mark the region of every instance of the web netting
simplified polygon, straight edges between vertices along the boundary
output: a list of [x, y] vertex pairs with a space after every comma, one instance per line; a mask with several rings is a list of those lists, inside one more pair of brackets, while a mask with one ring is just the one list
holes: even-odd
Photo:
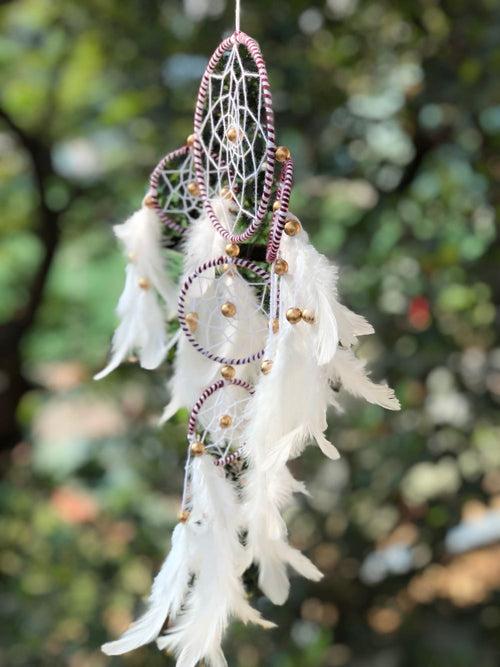
[[[196, 139], [194, 149], [196, 175], [207, 212], [218, 232], [235, 243], [252, 237], [262, 223], [267, 211], [272, 189], [274, 164], [274, 130], [270, 91], [265, 67], [257, 44], [243, 33], [236, 34], [224, 41], [211, 59], [201, 83], [195, 117], [195, 129]], [[229, 232], [219, 225], [210, 199], [230, 192], [234, 204], [235, 214], [233, 226]]]
[[200, 216], [203, 206], [202, 202], [194, 185], [195, 181], [194, 164], [192, 151], [188, 146], [184, 146], [166, 155], [157, 166], [150, 177], [150, 192], [156, 212], [165, 225], [179, 234], [183, 234], [187, 227]]
[[225, 458], [231, 452], [237, 452], [243, 444], [242, 439], [243, 430], [246, 424], [247, 407], [253, 392], [253, 387], [243, 381], [236, 380], [234, 383], [230, 382], [220, 381], [210, 388], [212, 392], [208, 397], [200, 400], [193, 411], [190, 424], [191, 428], [190, 437], [204, 444], [206, 450], [216, 456]]

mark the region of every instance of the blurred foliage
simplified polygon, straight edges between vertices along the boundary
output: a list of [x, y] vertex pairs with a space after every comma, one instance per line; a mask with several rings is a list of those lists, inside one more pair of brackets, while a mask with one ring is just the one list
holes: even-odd
[[[312, 448], [294, 467], [313, 493], [289, 512], [291, 540], [310, 554], [327, 575], [319, 585], [295, 580], [291, 600], [279, 609], [256, 597], [255, 602], [280, 628], [268, 634], [234, 626], [227, 641], [229, 665], [288, 667], [497, 666], [500, 662], [500, 531], [491, 530], [485, 546], [458, 551], [451, 548], [450, 528], [497, 520], [500, 494], [500, 390], [498, 209], [500, 204], [500, 94], [495, 75], [500, 66], [500, 7], [495, 0], [307, 0], [243, 2], [243, 28], [260, 42], [270, 69], [280, 142], [291, 146], [299, 168], [293, 206], [318, 245], [339, 262], [344, 302], [373, 321], [378, 333], [362, 344], [361, 354], [373, 362], [373, 375], [394, 385], [404, 409], [397, 415], [351, 401], [342, 417], [331, 415], [331, 437], [344, 455], [339, 462], [324, 461]], [[6, 0], [0, 5], [0, 175], [2, 183], [2, 244], [0, 248], [0, 317], [8, 326], [30, 303], [37, 271], [50, 243], [56, 250], [40, 300], [33, 304], [33, 317], [15, 341], [24, 380], [16, 413], [25, 437], [5, 454], [6, 470], [0, 486], [1, 664], [10, 667], [172, 664], [151, 646], [117, 660], [99, 654], [99, 643], [123, 630], [135, 613], [166, 550], [181, 487], [185, 426], [182, 416], [158, 432], [155, 420], [167, 398], [162, 371], [150, 374], [128, 366], [98, 385], [89, 381], [104, 361], [124, 267], [108, 227], [138, 206], [151, 167], [189, 134], [197, 85], [207, 59], [234, 18], [223, 0], [121, 0]], [[0, 375], [0, 392], [9, 392], [10, 376]], [[59, 233], [49, 239], [43, 229], [55, 224]]]

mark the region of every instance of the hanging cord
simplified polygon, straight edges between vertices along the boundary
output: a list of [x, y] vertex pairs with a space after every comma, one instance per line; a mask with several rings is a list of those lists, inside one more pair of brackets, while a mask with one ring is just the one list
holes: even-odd
[[236, 0], [235, 7], [235, 30], [236, 32], [240, 32], [240, 20], [241, 8], [241, 4], [240, 0]]

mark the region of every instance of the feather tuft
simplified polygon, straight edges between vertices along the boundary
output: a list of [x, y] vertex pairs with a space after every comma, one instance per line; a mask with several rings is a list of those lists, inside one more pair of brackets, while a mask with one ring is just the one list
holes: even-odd
[[141, 366], [147, 369], [157, 368], [174, 342], [168, 343], [165, 328], [165, 315], [158, 299], [159, 295], [165, 304], [167, 317], [171, 317], [175, 312], [177, 290], [164, 270], [164, 260], [161, 253], [161, 221], [152, 209], [144, 206], [124, 223], [114, 227], [115, 234], [121, 243], [129, 262], [126, 268], [126, 277], [125, 286], [118, 303], [117, 311], [120, 321], [112, 339], [112, 355], [108, 364], [94, 379], [101, 379], [117, 368], [131, 353], [137, 352]]

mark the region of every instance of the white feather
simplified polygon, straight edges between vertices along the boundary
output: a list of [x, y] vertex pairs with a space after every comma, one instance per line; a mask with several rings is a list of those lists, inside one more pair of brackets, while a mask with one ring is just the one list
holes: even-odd
[[226, 479], [223, 471], [215, 466], [210, 456], [204, 456], [194, 461], [192, 475], [193, 508], [189, 522], [198, 524], [196, 548], [199, 559], [199, 571], [195, 582], [190, 592], [186, 606], [174, 625], [166, 634], [156, 641], [160, 649], [173, 650], [177, 656], [177, 667], [194, 667], [202, 659], [215, 666], [224, 665], [224, 660], [220, 648], [222, 637], [231, 617], [237, 617], [245, 623], [252, 622], [265, 627], [274, 627], [271, 623], [263, 620], [258, 612], [248, 604], [240, 577], [244, 560], [244, 550], [239, 539], [239, 531], [241, 520], [237, 496], [230, 482]]
[[130, 626], [120, 639], [102, 645], [102, 651], [108, 655], [119, 655], [130, 651], [155, 640], [158, 636], [167, 618], [171, 621], [175, 619], [185, 598], [187, 592], [192, 569], [190, 561], [190, 542], [192, 541], [191, 528], [183, 524], [178, 524], [173, 532], [171, 549], [153, 583], [146, 612]]
[[340, 341], [344, 347], [348, 348], [356, 344], [358, 336], [369, 335], [374, 333], [373, 327], [364, 317], [357, 314], [350, 310], [344, 305], [335, 300], [333, 303], [333, 309], [337, 321]]
[[[167, 275], [164, 268], [164, 260], [161, 253], [161, 221], [152, 209], [144, 206], [123, 224], [114, 227], [115, 234], [120, 241], [129, 260], [126, 270], [125, 286], [118, 304], [117, 311], [120, 321], [112, 339], [112, 354], [108, 365], [94, 377], [97, 381], [116, 369], [133, 351], [137, 352], [141, 366], [147, 369], [156, 368], [163, 360], [169, 348], [165, 327], [165, 316], [158, 300], [158, 295], [164, 301], [168, 317], [174, 315], [177, 289]], [[150, 285], [145, 289], [140, 286], [140, 280], [145, 280]]]
[[340, 381], [342, 388], [354, 396], [362, 398], [369, 402], [390, 410], [400, 410], [400, 404], [392, 388], [387, 385], [374, 383], [368, 376], [364, 362], [356, 358], [352, 352], [347, 350], [339, 350], [337, 354], [330, 364], [330, 375], [332, 379]]
[[302, 230], [296, 237], [283, 236], [281, 251], [282, 257], [286, 260], [289, 266], [289, 272], [283, 276], [281, 294], [282, 310], [297, 307], [310, 310], [315, 314], [315, 322], [311, 325], [299, 323], [298, 327], [309, 326], [310, 330], [309, 336], [313, 341], [313, 348], [318, 365], [324, 365], [332, 359], [337, 349], [339, 337], [335, 311], [337, 292], [336, 288], [338, 272], [337, 268], [323, 255], [316, 250], [309, 241], [306, 233]]
[[[204, 211], [200, 217], [190, 225], [185, 238], [184, 251], [184, 276], [186, 277], [192, 273], [201, 265], [211, 259], [216, 259], [224, 254], [227, 241], [214, 228], [208, 214]], [[234, 216], [231, 210], [231, 201], [219, 197], [211, 201], [213, 210], [221, 224], [229, 231], [234, 225]], [[192, 294], [199, 297], [203, 295], [210, 284], [210, 279], [215, 278], [215, 267], [204, 272], [202, 279], [196, 281], [191, 288]]]

